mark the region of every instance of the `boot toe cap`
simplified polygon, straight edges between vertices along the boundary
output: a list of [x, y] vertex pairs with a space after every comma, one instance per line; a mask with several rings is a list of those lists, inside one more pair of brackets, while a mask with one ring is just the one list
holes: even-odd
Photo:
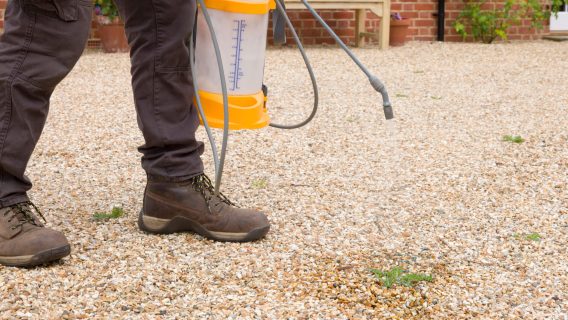
[[25, 233], [21, 235], [16, 239], [12, 246], [14, 255], [33, 255], [50, 250], [61, 248], [69, 245], [67, 238], [60, 232], [50, 229], [43, 228], [37, 229]]

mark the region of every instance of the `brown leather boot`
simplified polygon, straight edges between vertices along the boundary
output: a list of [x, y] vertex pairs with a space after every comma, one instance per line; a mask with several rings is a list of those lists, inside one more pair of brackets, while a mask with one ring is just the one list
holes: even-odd
[[148, 232], [164, 234], [187, 231], [194, 232], [207, 238], [218, 241], [225, 241], [244, 242], [257, 240], [265, 236], [269, 230], [270, 226], [267, 218], [264, 213], [254, 210], [238, 208], [222, 194], [214, 195], [214, 188], [210, 180], [204, 173], [190, 179], [177, 179], [149, 176], [144, 198], [143, 208], [140, 214], [138, 222], [140, 229]]
[[30, 202], [25, 202], [0, 209], [0, 264], [19, 267], [32, 266], [56, 260], [69, 255], [70, 251], [70, 246], [65, 236], [59, 232], [45, 227], [33, 213], [32, 208], [43, 218], [41, 212]]

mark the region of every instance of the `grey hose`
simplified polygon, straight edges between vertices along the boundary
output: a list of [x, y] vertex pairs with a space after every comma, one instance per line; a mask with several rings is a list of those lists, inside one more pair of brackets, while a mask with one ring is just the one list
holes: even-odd
[[[383, 106], [385, 117], [388, 120], [392, 119], [394, 116], [391, 103], [390, 102], [388, 94], [384, 85], [379, 79], [379, 78], [372, 74], [361, 62], [353, 53], [341, 40], [335, 33], [327, 24], [316, 12], [310, 4], [305, 0], [301, 0], [304, 5], [310, 12], [314, 17], [326, 30], [335, 40], [339, 46], [343, 49], [361, 70], [365, 73], [369, 80], [373, 88], [382, 95], [383, 102]], [[277, 0], [277, 2], [281, 0]]]
[[295, 129], [304, 126], [312, 120], [315, 116], [317, 112], [318, 108], [319, 100], [319, 96], [317, 82], [313, 70], [303, 46], [292, 24], [287, 15], [281, 0], [276, 0], [277, 9], [279, 10], [286, 23], [290, 29], [294, 39], [296, 43], [301, 54], [309, 74], [311, 80], [314, 93], [314, 102], [311, 114], [303, 121], [297, 124], [291, 125], [285, 125], [273, 123], [270, 123], [270, 126], [281, 129]]
[[[215, 31], [206, 7], [203, 0], [198, 0], [211, 35], [211, 38], [215, 51], [218, 67], [221, 85], [224, 109], [224, 116], [223, 137], [220, 158], [216, 164], [215, 173], [215, 195], [219, 194], [223, 171], [228, 141], [229, 131], [229, 119], [228, 96], [228, 92], [225, 79], [225, 75], [220, 51]], [[197, 98], [198, 109], [200, 110], [204, 124], [207, 123], [199, 98]], [[214, 140], [209, 130], [207, 133], [212, 144], [215, 144]], [[194, 84], [197, 83], [196, 78], [194, 78]], [[195, 86], [195, 90], [197, 91], [197, 86]]]

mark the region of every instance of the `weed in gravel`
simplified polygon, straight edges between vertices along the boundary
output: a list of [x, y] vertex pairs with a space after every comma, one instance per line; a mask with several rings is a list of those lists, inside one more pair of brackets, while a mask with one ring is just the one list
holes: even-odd
[[540, 241], [542, 238], [543, 237], [539, 234], [535, 232], [528, 234], [522, 234], [514, 233], [513, 236], [514, 238], [519, 240], [521, 239], [533, 241]]
[[268, 184], [268, 181], [264, 178], [259, 178], [261, 179], [257, 179], [252, 182], [252, 187], [256, 189], [263, 189], [267, 188]]
[[113, 207], [111, 213], [104, 213], [98, 212], [92, 215], [93, 219], [97, 220], [101, 220], [116, 219], [122, 217], [124, 214], [124, 210], [120, 207]]
[[371, 270], [383, 285], [387, 288], [391, 288], [395, 284], [401, 285], [409, 287], [416, 285], [418, 282], [425, 281], [430, 282], [434, 279], [431, 275], [415, 273], [410, 273], [401, 268], [397, 266], [388, 271], [383, 271], [376, 269]]
[[502, 138], [503, 141], [517, 143], [519, 144], [524, 142], [526, 140], [521, 137], [522, 136], [514, 135], [504, 135]]
[[431, 96], [431, 99], [436, 100], [440, 100], [443, 98], [440, 96]]
[[399, 98], [407, 98], [408, 96], [408, 95], [401, 93], [396, 93], [395, 96]]

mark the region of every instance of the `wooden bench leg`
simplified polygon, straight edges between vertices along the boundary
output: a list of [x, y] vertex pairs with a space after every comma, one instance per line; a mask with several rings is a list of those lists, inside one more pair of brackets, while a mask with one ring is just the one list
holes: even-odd
[[363, 35], [361, 34], [365, 32], [366, 32], [365, 24], [366, 18], [366, 10], [364, 9], [356, 9], [356, 28], [355, 32], [356, 42], [356, 46], [359, 47], [363, 46], [365, 44], [365, 40]]

